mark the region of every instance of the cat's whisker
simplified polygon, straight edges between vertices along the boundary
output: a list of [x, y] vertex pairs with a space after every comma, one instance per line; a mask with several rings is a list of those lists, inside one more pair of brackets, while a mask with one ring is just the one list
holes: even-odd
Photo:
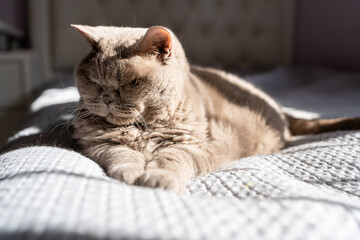
[[71, 123], [78, 119], [85, 119], [91, 117], [93, 115], [95, 115], [88, 110], [86, 109], [79, 109], [74, 111], [78, 111], [78, 112], [72, 119], [68, 119], [70, 120], [70, 124]]
[[89, 112], [90, 113], [85, 113], [79, 116], [78, 118], [82, 119], [86, 119], [93, 116], [95, 114], [93, 114]]
[[63, 125], [63, 126], [62, 130], [67, 124], [67, 122], [63, 122], [59, 124], [54, 127], [50, 132], [51, 134], [54, 130], [55, 132], [55, 129]]
[[135, 127], [140, 129], [141, 127], [138, 122], [135, 121], [134, 124]]
[[79, 111], [79, 109], [76, 109], [72, 111], [69, 113], [60, 114], [63, 116], [69, 116], [68, 119], [61, 123], [60, 123], [54, 127], [51, 131], [52, 132], [57, 128], [61, 126], [64, 126], [60, 129], [62, 130], [66, 127], [67, 130], [69, 130], [69, 127], [71, 124], [79, 114], [79, 112], [75, 115], [74, 116], [75, 112]]
[[82, 114], [84, 115], [80, 115], [76, 118], [79, 119], [86, 119], [92, 115], [90, 114]]
[[66, 128], [69, 135], [69, 128], [75, 119], [79, 118], [83, 118], [84, 112], [83, 113], [80, 111], [84, 111], [82, 107], [77, 107], [63, 107], [58, 110], [56, 114], [60, 116], [61, 117], [66, 117], [63, 122], [61, 122], [51, 129], [50, 133], [54, 132], [57, 128], [61, 127], [61, 133], [59, 134], [62, 134], [62, 131]]
[[145, 128], [147, 131], [149, 128], [149, 127], [146, 122], [144, 118], [140, 112], [136, 109], [135, 110], [137, 114], [136, 120], [140, 122]]
[[61, 85], [64, 90], [65, 88], [61, 78], [59, 71], [57, 74], [58, 74], [58, 77]]

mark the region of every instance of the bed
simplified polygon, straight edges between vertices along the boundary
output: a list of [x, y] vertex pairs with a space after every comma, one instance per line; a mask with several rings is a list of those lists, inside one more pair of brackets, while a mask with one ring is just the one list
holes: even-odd
[[[108, 177], [96, 163], [80, 154], [71, 138], [71, 121], [79, 96], [74, 85], [73, 76], [61, 72], [61, 76], [47, 82], [44, 90], [31, 104], [28, 118], [21, 129], [9, 139], [0, 156], [0, 239], [357, 239], [360, 235], [360, 131], [341, 131], [317, 135], [298, 137], [282, 151], [270, 155], [254, 156], [232, 162], [219, 170], [196, 178], [189, 182], [184, 193], [177, 193], [128, 185]], [[280, 67], [262, 73], [250, 74], [241, 73], [244, 78], [260, 87], [281, 103], [285, 111], [295, 116], [304, 118], [350, 116], [360, 116], [360, 73], [350, 73], [319, 69]], [[66, 52], [62, 56], [44, 65], [44, 76], [50, 73], [49, 64], [57, 69], [65, 70], [74, 63], [67, 61]], [[69, 1], [55, 1], [49, 8], [59, 8]], [[41, 53], [42, 59], [49, 59], [49, 49], [43, 49]], [[55, 42], [55, 55], [61, 52]]]
[[[62, 84], [58, 83], [43, 92], [31, 105], [32, 116], [23, 129], [9, 139], [6, 151], [0, 157], [0, 213], [0, 238], [66, 239], [230, 239], [356, 239], [360, 234], [360, 131], [343, 131], [298, 138], [283, 150], [275, 154], [241, 159], [225, 166], [221, 170], [197, 178], [188, 183], [186, 192], [180, 194], [154, 189], [130, 186], [106, 176], [103, 170], [96, 164], [76, 151], [69, 135], [71, 131], [67, 125], [79, 97], [74, 86], [64, 79]], [[359, 74], [345, 74], [325, 70], [291, 69], [284, 69], [244, 77], [268, 90], [285, 106], [285, 110], [295, 115], [304, 117], [354, 115], [360, 113]], [[271, 89], [265, 85], [271, 80], [271, 86], [285, 86], [283, 81], [291, 79], [292, 86], [286, 86], [287, 95], [283, 94], [283, 89]], [[331, 81], [343, 83], [341, 87]]]

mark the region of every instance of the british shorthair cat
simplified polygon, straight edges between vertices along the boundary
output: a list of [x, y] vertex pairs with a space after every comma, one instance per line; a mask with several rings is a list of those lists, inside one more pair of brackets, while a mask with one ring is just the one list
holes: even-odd
[[308, 134], [343, 129], [359, 129], [360, 119], [304, 120], [294, 118], [285, 114], [273, 99], [249, 83], [234, 75], [215, 69], [191, 66], [188, 62], [181, 44], [172, 31], [164, 27], [156, 26], [148, 28], [138, 28], [73, 25], [90, 44], [92, 50], [77, 66], [75, 72], [76, 84], [81, 97], [79, 103], [79, 113], [73, 121], [74, 132], [73, 137], [81, 147], [83, 153], [103, 167], [109, 176], [130, 184], [179, 191], [184, 190], [188, 181], [197, 176], [214, 171], [225, 164], [238, 159], [257, 154], [271, 154], [283, 148], [292, 135]]

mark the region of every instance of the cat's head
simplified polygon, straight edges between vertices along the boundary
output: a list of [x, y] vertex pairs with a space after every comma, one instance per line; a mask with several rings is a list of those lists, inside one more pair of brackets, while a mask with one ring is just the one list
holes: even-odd
[[73, 25], [90, 44], [92, 49], [88, 56], [79, 63], [75, 71], [76, 84], [81, 97], [80, 102], [80, 107], [95, 115], [99, 116], [116, 125], [125, 125], [144, 120], [150, 122], [164, 118], [176, 110], [176, 104], [180, 101], [184, 85], [184, 81], [189, 68], [185, 55], [180, 43], [172, 32], [167, 28], [155, 26], [148, 29], [142, 28], [109, 27], [101, 26], [93, 27], [81, 25]]

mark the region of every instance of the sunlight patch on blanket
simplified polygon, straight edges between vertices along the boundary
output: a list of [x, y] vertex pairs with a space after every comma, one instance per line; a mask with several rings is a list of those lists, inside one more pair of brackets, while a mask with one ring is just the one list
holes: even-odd
[[40, 133], [40, 128], [33, 126], [31, 127], [29, 127], [22, 130], [17, 133], [13, 136], [8, 139], [7, 142], [11, 142], [22, 137], [24, 137]]
[[38, 98], [32, 103], [30, 108], [31, 112], [36, 112], [46, 107], [53, 105], [68, 103], [74, 102], [78, 102], [80, 98], [79, 94], [76, 88], [74, 87], [67, 87], [69, 88], [59, 89], [49, 89], [43, 92], [39, 98]]

